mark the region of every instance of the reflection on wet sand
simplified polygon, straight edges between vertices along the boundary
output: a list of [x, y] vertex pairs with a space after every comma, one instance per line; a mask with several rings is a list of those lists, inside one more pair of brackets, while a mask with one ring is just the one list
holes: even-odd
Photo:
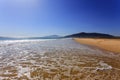
[[2, 79], [3, 80], [119, 80], [120, 78], [120, 62], [119, 57], [111, 53], [111, 54], [103, 52], [103, 51], [97, 49], [93, 49], [83, 45], [78, 44], [71, 39], [63, 39], [59, 40], [50, 41], [40, 42], [42, 41], [22, 42], [12, 43], [12, 45], [9, 45], [9, 43], [5, 44], [1, 44], [0, 51], [0, 80]]

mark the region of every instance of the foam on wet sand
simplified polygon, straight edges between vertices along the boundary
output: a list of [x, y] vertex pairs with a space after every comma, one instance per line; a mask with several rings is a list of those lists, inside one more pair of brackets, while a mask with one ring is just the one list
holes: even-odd
[[120, 69], [119, 71], [120, 65], [120, 61], [118, 57], [115, 56], [117, 55], [111, 54], [106, 54], [107, 52], [102, 51], [98, 49], [94, 49], [84, 45], [79, 44], [72, 39], [57, 39], [59, 40], [42, 41], [36, 40], [38, 41], [30, 41], [32, 40], [24, 41], [16, 41], [11, 43], [11, 42], [0, 43], [0, 79], [20, 80], [24, 80], [22, 79], [29, 80], [54, 80], [87, 80], [85, 79], [93, 80], [97, 79], [106, 80], [116, 80], [120, 79]]

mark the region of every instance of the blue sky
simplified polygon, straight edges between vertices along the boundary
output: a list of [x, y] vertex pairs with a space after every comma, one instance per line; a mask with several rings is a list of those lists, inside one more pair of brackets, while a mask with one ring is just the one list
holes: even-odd
[[107, 33], [120, 36], [120, 0], [0, 0], [0, 36], [9, 36], [18, 37], [37, 36], [42, 36], [58, 34], [59, 35], [65, 35], [80, 32], [98, 32]]

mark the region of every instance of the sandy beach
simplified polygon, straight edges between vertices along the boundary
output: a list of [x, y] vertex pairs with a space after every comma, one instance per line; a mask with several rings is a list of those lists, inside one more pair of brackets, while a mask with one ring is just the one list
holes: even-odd
[[59, 40], [42, 41], [36, 40], [38, 41], [30, 41], [32, 40], [24, 41], [18, 41], [4, 42], [0, 43], [0, 80], [119, 80], [120, 78], [120, 56], [107, 52], [105, 52], [99, 49], [90, 47], [80, 44], [76, 42], [72, 39], [57, 39]]
[[99, 39], [85, 38], [75, 38], [74, 40], [82, 44], [85, 44], [98, 47], [102, 49], [104, 49], [108, 51], [110, 51], [116, 53], [120, 53], [120, 39]]

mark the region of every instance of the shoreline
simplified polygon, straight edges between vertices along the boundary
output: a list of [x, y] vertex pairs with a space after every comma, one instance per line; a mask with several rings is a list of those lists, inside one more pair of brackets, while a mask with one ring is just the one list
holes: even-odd
[[101, 39], [87, 38], [74, 38], [72, 39], [81, 44], [83, 44], [89, 46], [94, 47], [107, 51], [115, 53], [120, 53], [120, 39]]
[[[116, 80], [120, 79], [120, 60], [119, 56], [108, 54], [99, 49], [85, 46], [86, 45], [79, 44], [76, 42], [71, 38], [69, 39], [60, 39], [52, 41], [46, 41], [40, 42], [42, 41], [29, 42], [31, 41], [25, 42], [18, 42], [16, 45], [16, 42], [15, 42], [8, 44], [5, 43], [1, 44], [0, 51], [0, 60], [1, 64], [0, 69], [0, 80], [3, 79], [10, 79], [8, 80], [18, 79], [23, 80], [21, 79], [30, 80], [36, 79], [43, 80], [58, 80], [56, 79], [63, 80], [90, 80], [88, 79], [93, 80], [97, 79], [106, 80], [104, 79], [110, 80], [111, 78], [115, 78]], [[107, 78], [103, 77], [106, 76], [107, 76]]]

